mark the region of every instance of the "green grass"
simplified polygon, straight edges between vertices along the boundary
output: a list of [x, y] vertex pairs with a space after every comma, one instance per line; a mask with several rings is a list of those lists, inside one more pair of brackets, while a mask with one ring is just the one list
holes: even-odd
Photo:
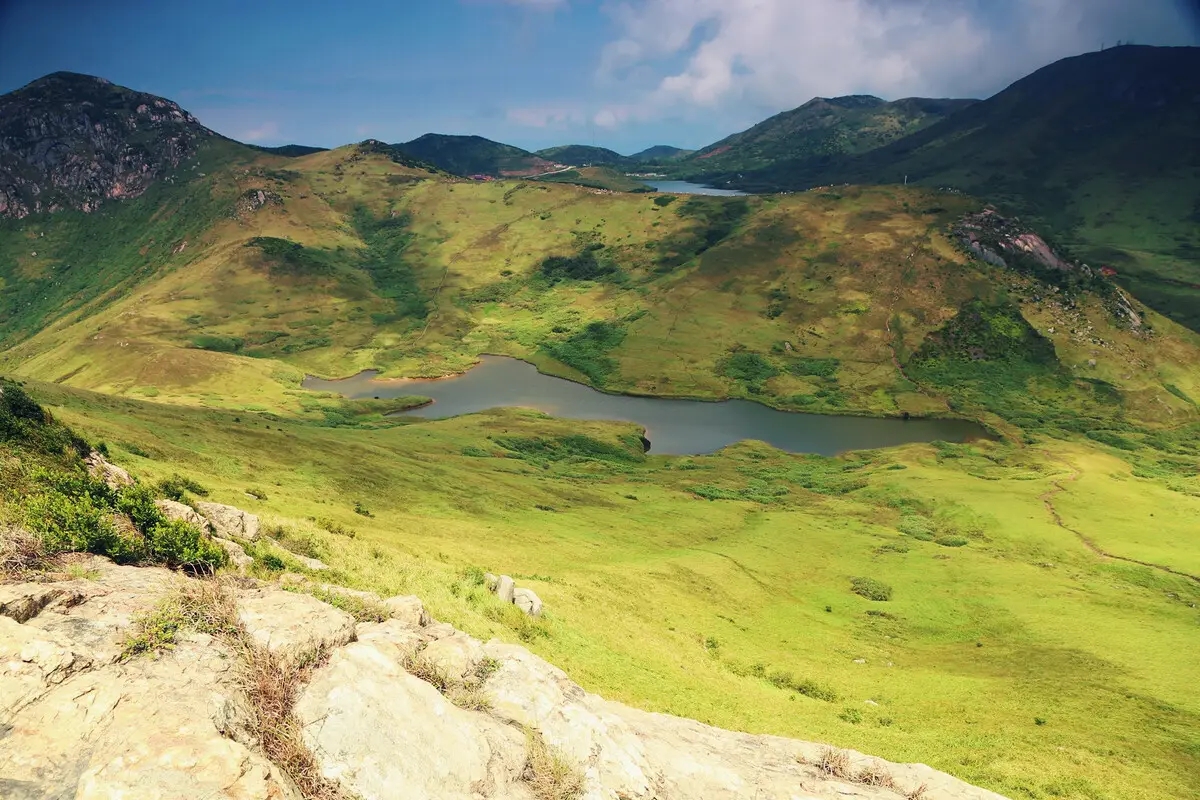
[[[562, 421], [518, 410], [371, 429], [327, 428], [288, 418], [232, 421], [233, 412], [180, 408], [37, 385], [59, 417], [107, 441], [132, 442], [150, 457], [121, 456], [124, 464], [149, 480], [178, 473], [208, 489], [213, 500], [240, 503], [250, 482], [268, 488], [269, 498], [255, 507], [270, 520], [317, 518], [355, 530], [354, 539], [305, 526], [338, 580], [385, 594], [417, 592], [435, 615], [474, 633], [524, 642], [594, 691], [628, 702], [734, 728], [824, 740], [894, 759], [922, 761], [1011, 796], [1127, 798], [1193, 797], [1197, 755], [1188, 744], [1200, 724], [1187, 654], [1200, 590], [1194, 582], [1158, 570], [1101, 559], [1049, 516], [1041, 498], [1058, 483], [1065, 487], [1052, 501], [1068, 526], [1100, 540], [1109, 551], [1187, 570], [1195, 559], [1194, 520], [1200, 499], [1168, 490], [1165, 479], [1133, 478], [1129, 464], [1084, 444], [1049, 440], [1034, 449], [1001, 443], [919, 446], [833, 459], [789, 456], [748, 443], [712, 456], [678, 459], [643, 455], [631, 426]], [[526, 575], [548, 607], [536, 626], [508, 614], [471, 576], [480, 569]], [[892, 588], [886, 604], [856, 595], [856, 577]], [[1153, 535], [1141, 522], [1140, 508], [1155, 508]], [[695, 499], [705, 486], [726, 492], [702, 503]], [[361, 517], [348, 497], [371, 508], [372, 517]], [[938, 543], [946, 537], [969, 540], [966, 547]]]

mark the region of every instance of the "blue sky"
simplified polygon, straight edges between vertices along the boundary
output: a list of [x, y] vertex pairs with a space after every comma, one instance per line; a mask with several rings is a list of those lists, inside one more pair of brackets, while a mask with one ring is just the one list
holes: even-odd
[[593, 143], [628, 153], [660, 142], [697, 148], [818, 95], [873, 93], [890, 99], [903, 96], [987, 96], [1043, 64], [1123, 39], [1145, 44], [1200, 45], [1191, 0], [476, 0], [403, 0], [331, 3], [215, 0], [191, 3], [136, 0], [0, 0], [0, 93], [56, 70], [84, 72], [176, 100], [214, 130], [245, 141], [333, 146], [370, 137], [398, 143], [426, 132], [475, 133], [531, 149], [570, 142]]

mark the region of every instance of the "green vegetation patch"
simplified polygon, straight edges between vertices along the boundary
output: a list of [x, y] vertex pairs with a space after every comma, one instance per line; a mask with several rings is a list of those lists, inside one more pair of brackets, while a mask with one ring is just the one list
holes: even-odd
[[614, 276], [619, 272], [618, 267], [606, 259], [598, 258], [597, 254], [603, 251], [603, 244], [592, 243], [573, 256], [550, 256], [544, 259], [540, 266], [540, 274], [553, 284], [566, 279], [575, 280], [600, 280]]
[[409, 218], [405, 215], [374, 217], [366, 207], [359, 206], [354, 212], [351, 223], [367, 247], [360, 257], [359, 267], [370, 277], [379, 295], [394, 302], [394, 314], [375, 320], [377, 324], [405, 319], [425, 319], [429, 312], [429, 299], [420, 287], [415, 270], [404, 255], [413, 238], [409, 228]]
[[779, 369], [769, 360], [760, 354], [743, 350], [731, 353], [718, 364], [718, 373], [742, 385], [749, 391], [753, 393], [758, 393], [762, 391], [762, 386], [767, 380], [780, 374]]
[[564, 340], [543, 342], [541, 349], [548, 355], [583, 374], [596, 386], [603, 386], [617, 369], [616, 361], [608, 355], [623, 342], [626, 334], [624, 327], [617, 323], [606, 321], [594, 321]]
[[278, 276], [301, 277], [331, 276], [339, 269], [332, 253], [318, 248], [310, 248], [290, 240], [274, 237], [255, 237], [246, 243], [245, 247], [258, 249], [271, 274]]
[[658, 247], [657, 271], [668, 272], [686, 264], [732, 235], [749, 215], [751, 208], [749, 202], [742, 198], [730, 198], [693, 196], [677, 206], [677, 215], [692, 222], [689, 226], [681, 232], [662, 241]]
[[495, 437], [494, 442], [517, 457], [537, 462], [551, 462], [569, 460], [592, 460], [622, 463], [638, 463], [645, 460], [644, 449], [641, 440], [636, 437], [629, 437], [618, 444], [606, 442], [584, 435], [572, 435], [556, 437], [527, 437], [513, 436]]

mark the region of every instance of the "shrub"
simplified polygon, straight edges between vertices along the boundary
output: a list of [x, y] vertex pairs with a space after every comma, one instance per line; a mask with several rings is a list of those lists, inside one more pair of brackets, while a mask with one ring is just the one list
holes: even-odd
[[750, 387], [758, 387], [767, 380], [779, 374], [778, 369], [761, 355], [751, 352], [744, 351], [732, 353], [719, 364], [722, 375]]
[[206, 569], [210, 571], [226, 564], [228, 559], [225, 550], [202, 533], [194, 526], [180, 520], [158, 522], [149, 531], [149, 552], [153, 559], [173, 568]]
[[120, 563], [130, 563], [145, 556], [145, 542], [139, 537], [118, 530], [111, 517], [111, 509], [100, 504], [89, 494], [73, 497], [54, 490], [28, 499], [25, 508], [25, 524], [28, 529], [40, 535], [47, 551], [52, 554], [63, 552], [88, 552], [109, 557]]
[[892, 596], [892, 587], [874, 579], [866, 577], [854, 577], [851, 582], [852, 592], [873, 601], [889, 601]]
[[176, 473], [167, 478], [161, 480], [156, 487], [159, 493], [168, 498], [177, 501], [182, 501], [185, 491], [203, 497], [209, 494], [208, 490], [195, 481]]
[[852, 707], [845, 707], [842, 712], [838, 715], [839, 719], [854, 725], [860, 724], [863, 720], [863, 716], [860, 710]]
[[935, 540], [938, 545], [949, 547], [962, 547], [967, 545], [969, 541], [965, 538], [956, 536], [942, 536]]
[[933, 523], [925, 517], [909, 514], [902, 516], [896, 528], [902, 533], [917, 539], [924, 541], [930, 541], [934, 539]]
[[830, 747], [826, 747], [820, 752], [816, 765], [826, 775], [842, 778], [848, 777], [850, 773], [850, 761], [846, 752]]
[[261, 501], [267, 500], [267, 494], [262, 490], [254, 488], [248, 488], [244, 490], [247, 495]]
[[618, 324], [606, 321], [595, 321], [590, 323], [581, 330], [563, 341], [542, 343], [542, 348], [548, 355], [583, 374], [598, 386], [603, 385], [617, 367], [616, 362], [607, 354], [622, 343], [625, 337], [625, 329]]
[[670, 195], [658, 195], [653, 200], [654, 204], [659, 207], [665, 207], [671, 204], [677, 199], [676, 196]]
[[190, 343], [193, 348], [217, 352], [232, 353], [238, 352], [243, 347], [243, 339], [234, 337], [206, 334], [192, 336]]
[[803, 357], [788, 363], [788, 370], [791, 374], [802, 377], [807, 376], [830, 378], [835, 375], [840, 365], [840, 361], [835, 358], [813, 358]]

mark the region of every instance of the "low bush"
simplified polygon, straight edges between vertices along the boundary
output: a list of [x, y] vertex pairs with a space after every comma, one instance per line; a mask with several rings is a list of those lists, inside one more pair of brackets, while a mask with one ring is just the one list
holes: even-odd
[[893, 591], [891, 586], [874, 579], [866, 577], [854, 577], [851, 582], [851, 588], [854, 593], [873, 601], [883, 602], [891, 599]]
[[187, 491], [203, 498], [209, 494], [208, 490], [194, 480], [185, 477], [176, 473], [167, 478], [160, 480], [156, 487], [159, 493], [168, 498], [177, 501], [182, 501]]

